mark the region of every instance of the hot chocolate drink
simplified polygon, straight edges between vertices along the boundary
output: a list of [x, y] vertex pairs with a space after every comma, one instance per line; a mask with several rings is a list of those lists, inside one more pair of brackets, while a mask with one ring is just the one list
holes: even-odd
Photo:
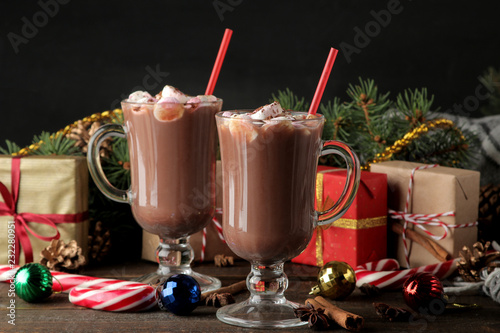
[[210, 222], [215, 212], [215, 167], [216, 133], [214, 115], [221, 109], [222, 101], [212, 96], [189, 97], [173, 87], [166, 86], [160, 94], [154, 97], [145, 92], [135, 92], [126, 100], [122, 102], [130, 156], [131, 174], [132, 211], [138, 223], [148, 232], [171, 238], [185, 237], [202, 229]]
[[299, 254], [307, 245], [311, 237], [317, 218], [317, 214], [314, 208], [315, 188], [315, 179], [318, 157], [322, 146], [321, 137], [324, 122], [323, 118], [296, 112], [284, 112], [277, 102], [260, 108], [251, 113], [224, 112], [217, 120], [223, 167], [223, 229], [226, 242], [237, 255], [254, 263], [269, 264], [287, 260]]

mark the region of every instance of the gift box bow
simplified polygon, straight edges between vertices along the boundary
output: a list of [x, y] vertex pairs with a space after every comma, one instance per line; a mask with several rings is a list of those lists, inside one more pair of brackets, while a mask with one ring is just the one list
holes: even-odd
[[[17, 213], [17, 205], [19, 194], [21, 175], [20, 165], [21, 163], [21, 157], [13, 157], [11, 168], [11, 193], [1, 181], [0, 183], [0, 194], [2, 195], [4, 202], [0, 202], [0, 216], [12, 216], [14, 221], [15, 233], [14, 262], [18, 265], [20, 256], [19, 245], [22, 247], [25, 257], [25, 262], [33, 262], [33, 249], [28, 234], [28, 232], [37, 238], [48, 242], [54, 239], [59, 239], [60, 235], [58, 230], [56, 224], [61, 223], [79, 223], [88, 219], [88, 212], [72, 214], [40, 214], [25, 212]], [[39, 223], [47, 225], [55, 229], [56, 234], [52, 236], [47, 236], [39, 235], [28, 226], [28, 222], [35, 223]]]
[[[315, 247], [316, 251], [316, 262], [319, 267], [323, 267], [323, 231], [331, 227], [337, 227], [351, 229], [363, 229], [387, 225], [387, 216], [379, 216], [360, 219], [340, 218], [329, 224], [322, 226], [316, 226], [316, 242]], [[334, 205], [334, 201], [328, 194], [323, 201], [324, 193], [324, 174], [326, 173], [341, 172], [346, 170], [340, 169], [330, 169], [317, 172], [316, 185], [316, 209], [322, 212], [327, 210]], [[374, 198], [376, 194], [371, 189], [366, 183], [364, 179], [360, 179], [360, 186], [364, 188], [370, 197]]]

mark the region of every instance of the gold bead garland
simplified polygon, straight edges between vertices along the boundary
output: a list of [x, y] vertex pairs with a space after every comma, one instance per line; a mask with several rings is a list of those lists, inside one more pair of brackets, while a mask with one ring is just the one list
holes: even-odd
[[369, 170], [371, 165], [370, 164], [383, 162], [389, 160], [395, 154], [400, 152], [421, 136], [425, 134], [431, 130], [439, 128], [451, 128], [458, 132], [462, 141], [465, 143], [466, 139], [463, 134], [459, 129], [455, 127], [453, 121], [446, 119], [434, 119], [436, 120], [431, 120], [424, 123], [405, 134], [402, 139], [395, 141], [393, 145], [386, 147], [384, 151], [381, 153], [376, 154], [375, 158], [369, 161], [363, 166], [362, 165], [362, 170]]
[[[105, 111], [100, 113], [96, 113], [81, 119], [82, 122], [86, 122], [93, 123], [99, 121], [109, 121], [116, 118], [122, 114], [122, 109], [116, 109], [112, 111]], [[41, 142], [34, 143], [27, 147], [23, 148], [16, 153], [12, 154], [14, 156], [24, 156], [28, 155], [39, 148], [43, 141], [39, 141]], [[78, 125], [78, 121], [76, 121], [72, 124], [68, 125], [63, 129], [60, 130], [54, 134], [49, 137], [51, 138], [56, 138], [60, 135], [65, 135], [71, 132], [71, 130]]]

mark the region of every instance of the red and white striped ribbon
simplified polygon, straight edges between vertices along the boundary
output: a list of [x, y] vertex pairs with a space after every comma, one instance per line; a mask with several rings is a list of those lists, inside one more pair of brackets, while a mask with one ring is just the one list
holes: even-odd
[[[406, 236], [406, 231], [408, 227], [408, 223], [412, 223], [422, 230], [434, 240], [441, 240], [447, 237], [450, 228], [464, 228], [478, 225], [478, 222], [456, 225], [449, 225], [441, 221], [439, 218], [449, 216], [455, 216], [455, 212], [451, 211], [433, 214], [424, 214], [408, 213], [410, 203], [412, 195], [414, 180], [414, 175], [417, 170], [439, 167], [438, 163], [431, 165], [426, 165], [417, 167], [412, 170], [410, 177], [406, 200], [404, 211], [389, 210], [389, 216], [395, 219], [403, 220], [403, 228], [404, 230], [402, 236], [405, 254], [405, 259], [407, 267], [410, 267], [408, 246]], [[443, 228], [443, 235], [439, 236], [436, 235], [427, 230], [425, 226], [437, 226]]]
[[[50, 271], [53, 277], [53, 292], [69, 292], [69, 299], [73, 304], [99, 310], [121, 312], [125, 311], [130, 312], [144, 311], [156, 306], [156, 290], [152, 287], [148, 285], [131, 281], [100, 278], [54, 271]], [[0, 281], [10, 283], [20, 266], [0, 265]]]
[[367, 283], [382, 289], [397, 289], [402, 287], [404, 283], [409, 277], [418, 272], [426, 272], [435, 276], [441, 280], [446, 278], [452, 274], [456, 268], [455, 260], [451, 260], [441, 263], [418, 267], [410, 269], [401, 270], [398, 261], [394, 259], [383, 259], [378, 261], [367, 263], [359, 266], [355, 269], [356, 279], [356, 285], [359, 287], [366, 283]]
[[[207, 234], [207, 227], [205, 227], [202, 232], [202, 244], [200, 258], [200, 262], [203, 262], [205, 258], [206, 246], [207, 240], [206, 242]], [[217, 231], [217, 233], [219, 237], [223, 243], [227, 243], [226, 242], [223, 235], [222, 226], [215, 216], [211, 219]], [[217, 208], [216, 210], [216, 214], [222, 214], [222, 210], [221, 208]]]

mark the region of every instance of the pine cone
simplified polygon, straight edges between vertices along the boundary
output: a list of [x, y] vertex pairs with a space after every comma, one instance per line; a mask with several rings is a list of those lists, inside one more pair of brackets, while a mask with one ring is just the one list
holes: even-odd
[[[102, 124], [99, 122], [83, 122], [82, 120], [78, 120], [76, 127], [72, 128], [70, 133], [66, 135], [68, 138], [76, 141], [75, 146], [80, 147], [85, 154], [88, 150], [88, 145], [90, 138], [95, 132]], [[100, 154], [101, 157], [108, 157], [112, 149], [111, 142], [111, 138], [107, 138], [101, 145]]]
[[90, 261], [94, 261], [101, 262], [107, 255], [111, 247], [111, 242], [110, 231], [102, 227], [102, 222], [98, 221], [95, 225], [93, 232], [88, 236], [89, 258]]
[[479, 210], [478, 218], [480, 238], [486, 241], [500, 240], [500, 185], [489, 184], [481, 187], [480, 191]]
[[67, 244], [62, 240], [52, 240], [50, 245], [43, 250], [40, 255], [43, 258], [39, 261], [43, 265], [54, 271], [60, 271], [73, 273], [77, 271], [86, 264], [85, 258], [82, 254], [82, 249], [78, 246], [76, 241], [72, 240]]
[[214, 262], [215, 266], [219, 267], [228, 266], [233, 266], [234, 264], [234, 258], [231, 256], [226, 256], [223, 254], [219, 254], [214, 256]]
[[457, 263], [458, 272], [466, 282], [477, 282], [481, 281], [480, 273], [484, 268], [489, 270], [494, 261], [500, 259], [500, 252], [491, 252], [487, 254], [490, 243], [488, 240], [484, 245], [480, 242], [476, 242], [471, 249], [466, 246], [465, 245], [460, 253], [460, 259]]

